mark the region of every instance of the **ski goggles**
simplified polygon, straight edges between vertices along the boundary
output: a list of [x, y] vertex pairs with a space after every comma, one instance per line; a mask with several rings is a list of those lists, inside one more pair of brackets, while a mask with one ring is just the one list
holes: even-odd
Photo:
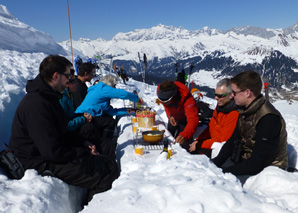
[[227, 96], [231, 93], [225, 93], [221, 94], [217, 93], [214, 93], [215, 96], [219, 98], [222, 98]]

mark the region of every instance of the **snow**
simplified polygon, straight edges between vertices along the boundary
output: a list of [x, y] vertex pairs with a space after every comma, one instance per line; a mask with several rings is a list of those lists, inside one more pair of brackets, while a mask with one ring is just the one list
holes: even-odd
[[[140, 212], [254, 212], [298, 212], [298, 173], [290, 173], [275, 167], [267, 167], [259, 174], [249, 178], [243, 187], [236, 177], [231, 174], [225, 174], [206, 157], [202, 155], [190, 155], [177, 144], [172, 145], [174, 155], [168, 160], [160, 156], [161, 150], [145, 150], [142, 156], [135, 154], [134, 147], [136, 140], [132, 133], [132, 127], [131, 116], [124, 116], [119, 121], [119, 133], [117, 153], [117, 158], [121, 168], [121, 175], [113, 184], [112, 189], [107, 192], [95, 195], [89, 205], [84, 207], [83, 212]], [[82, 189], [67, 185], [57, 178], [40, 176], [33, 170], [27, 170], [24, 177], [20, 180], [9, 180], [4, 174], [0, 174], [0, 185], [1, 189], [0, 202], [1, 209], [6, 212], [75, 212], [79, 210], [79, 204], [82, 198]], [[279, 101], [273, 104], [282, 112], [287, 124], [290, 164], [295, 167], [297, 163], [298, 138], [297, 103], [296, 101], [290, 105], [285, 101]], [[160, 130], [164, 129], [167, 121], [163, 107], [156, 104], [156, 86], [147, 85], [130, 79], [127, 85], [117, 83], [117, 87], [131, 91], [136, 90], [148, 106], [158, 112], [156, 119]], [[121, 107], [129, 103], [118, 99], [112, 101], [113, 107]], [[173, 142], [173, 137], [166, 131], [164, 136]], [[213, 102], [206, 97], [208, 101]]]
[[[178, 145], [172, 145], [173, 155], [168, 161], [160, 154], [161, 150], [145, 150], [142, 156], [135, 154], [133, 145], [136, 141], [132, 133], [131, 117], [124, 116], [118, 121], [119, 131], [117, 154], [117, 160], [121, 168], [121, 175], [113, 184], [112, 189], [104, 193], [95, 195], [92, 201], [84, 209], [80, 209], [80, 204], [82, 200], [83, 189], [69, 185], [54, 177], [40, 177], [35, 170], [27, 170], [24, 177], [20, 180], [11, 180], [7, 178], [3, 171], [0, 171], [0, 212], [66, 212], [140, 212], [248, 212], [298, 212], [298, 173], [290, 173], [274, 167], [267, 167], [259, 174], [249, 178], [243, 186], [233, 174], [225, 174], [206, 157], [202, 155], [190, 155]], [[61, 47], [52, 41], [51, 37], [22, 23], [10, 14], [6, 7], [0, 5], [0, 68], [0, 141], [8, 143], [12, 119], [15, 109], [25, 93], [26, 81], [37, 76], [39, 64], [46, 55], [49, 46], [53, 47], [50, 52], [61, 53]], [[223, 34], [212, 29], [204, 28], [195, 40], [191, 41], [184, 39], [185, 44], [178, 44], [173, 41], [163, 39], [141, 43], [135, 42], [122, 42], [121, 37], [129, 34], [118, 34], [118, 45], [113, 44], [114, 41], [103, 41], [99, 39], [93, 42], [95, 48], [102, 52], [93, 52], [88, 40], [85, 40], [85, 46], [81, 43], [77, 42], [80, 47], [74, 53], [84, 52], [85, 56], [97, 55], [105, 52], [114, 55], [125, 52], [127, 59], [138, 57], [133, 53], [138, 52], [143, 48], [151, 53], [147, 55], [172, 55], [174, 50], [168, 47], [178, 47], [175, 52], [188, 51], [191, 45], [201, 43], [210, 49], [220, 46], [230, 50], [230, 54], [239, 55], [239, 61], [252, 60], [259, 60], [258, 56], [244, 57], [238, 52], [247, 49], [248, 42], [262, 44], [266, 47], [276, 42], [273, 37], [269, 40], [261, 39], [251, 36], [246, 37], [247, 41], [242, 41], [241, 36], [238, 42], [236, 33]], [[273, 103], [285, 118], [288, 135], [288, 143], [289, 165], [297, 169], [298, 131], [298, 102], [277, 101]], [[116, 86], [131, 92], [136, 89], [147, 105], [157, 112], [158, 129], [165, 129], [167, 120], [163, 107], [156, 104], [156, 86], [148, 85], [129, 79], [128, 85], [120, 84]], [[197, 84], [214, 88], [219, 79], [216, 71], [201, 71], [190, 76]], [[165, 32], [182, 33], [184, 38], [194, 35], [181, 28], [177, 29], [168, 27]], [[127, 102], [120, 100], [113, 100], [112, 104], [116, 107], [127, 106]], [[204, 96], [204, 101], [209, 102], [214, 109], [216, 103], [214, 99]], [[286, 51], [290, 55], [297, 55], [294, 44]], [[23, 39], [15, 45], [14, 38], [11, 33], [15, 33]], [[160, 32], [153, 36], [162, 36], [164, 26], [158, 25]], [[225, 44], [218, 42], [224, 37], [229, 37]], [[167, 130], [164, 135], [173, 141]], [[36, 41], [40, 42], [41, 46], [36, 46]], [[31, 36], [35, 41], [25, 38]], [[66, 57], [71, 60], [71, 55]], [[119, 50], [120, 45], [123, 49]]]

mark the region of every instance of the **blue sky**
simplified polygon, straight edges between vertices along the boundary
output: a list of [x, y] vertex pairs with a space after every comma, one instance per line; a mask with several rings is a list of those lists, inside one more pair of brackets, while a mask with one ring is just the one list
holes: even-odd
[[[189, 30], [197, 30], [206, 26], [222, 30], [227, 30], [233, 27], [252, 26], [256, 26], [264, 28], [285, 28], [294, 25], [298, 20], [298, 0], [183, 0], [150, 0], [146, 1], [132, 0], [117, 0], [113, 1], [101, 0], [69, 0], [72, 34], [72, 38], [76, 40], [80, 38], [88, 38], [93, 39], [102, 38], [109, 40], [119, 32], [127, 32], [143, 28], [150, 28], [159, 24], [169, 25], [177, 27], [181, 26]], [[49, 1], [41, 0], [1, 0], [0, 4], [5, 5], [12, 14], [21, 21], [35, 28], [51, 35], [58, 42], [68, 40], [70, 36], [69, 31], [67, 7], [67, 0], [53, 0]]]

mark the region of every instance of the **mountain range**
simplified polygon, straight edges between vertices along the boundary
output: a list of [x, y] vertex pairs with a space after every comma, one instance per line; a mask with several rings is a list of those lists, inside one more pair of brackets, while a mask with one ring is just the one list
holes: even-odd
[[[213, 72], [213, 78], [221, 78], [225, 76], [232, 76], [244, 70], [253, 70], [258, 72], [264, 80], [269, 82], [273, 92], [278, 97], [289, 98], [296, 98], [295, 92], [298, 86], [298, 22], [292, 26], [284, 29], [268, 29], [250, 26], [246, 26], [223, 31], [207, 27], [192, 31], [179, 27], [167, 26], [160, 24], [149, 29], [139, 29], [129, 32], [116, 34], [111, 40], [105, 40], [101, 38], [94, 40], [83, 38], [73, 41], [74, 57], [79, 55], [84, 59], [100, 56], [100, 67], [104, 69], [110, 69], [111, 59], [119, 66], [123, 66], [130, 76], [136, 79], [141, 79], [140, 72], [144, 53], [148, 60], [148, 69], [147, 82], [156, 84], [166, 79], [175, 79], [176, 72], [185, 69], [187, 74], [192, 63], [195, 67], [192, 72], [208, 71]], [[56, 43], [50, 35], [35, 29], [21, 22], [10, 13], [5, 6], [0, 5], [0, 48], [4, 50], [10, 50], [33, 53], [41, 52], [47, 54], [61, 54], [71, 58], [70, 47], [70, 40]], [[138, 56], [139, 52], [141, 56], [141, 64]], [[193, 82], [199, 87], [198, 82]]]

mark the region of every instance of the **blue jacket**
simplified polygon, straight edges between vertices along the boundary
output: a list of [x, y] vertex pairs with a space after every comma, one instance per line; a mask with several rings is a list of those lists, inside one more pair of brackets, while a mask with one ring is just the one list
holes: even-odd
[[69, 89], [67, 89], [63, 91], [63, 97], [59, 100], [61, 105], [67, 116], [68, 120], [68, 124], [67, 128], [69, 131], [73, 131], [77, 129], [83, 125], [86, 121], [86, 120], [84, 116], [80, 116], [76, 117], [74, 111], [73, 102], [71, 96], [71, 95], [68, 90]]
[[82, 113], [86, 112], [91, 114], [93, 116], [100, 116], [104, 113], [111, 116], [118, 115], [126, 115], [127, 113], [126, 108], [121, 108], [115, 109], [110, 106], [110, 101], [112, 98], [121, 99], [127, 99], [131, 101], [136, 102], [139, 100], [138, 96], [132, 93], [130, 93], [122, 89], [117, 89], [107, 85], [105, 83], [99, 82], [99, 83], [95, 85], [88, 88], [88, 91], [86, 96], [84, 100], [80, 106], [76, 109], [75, 113]]

